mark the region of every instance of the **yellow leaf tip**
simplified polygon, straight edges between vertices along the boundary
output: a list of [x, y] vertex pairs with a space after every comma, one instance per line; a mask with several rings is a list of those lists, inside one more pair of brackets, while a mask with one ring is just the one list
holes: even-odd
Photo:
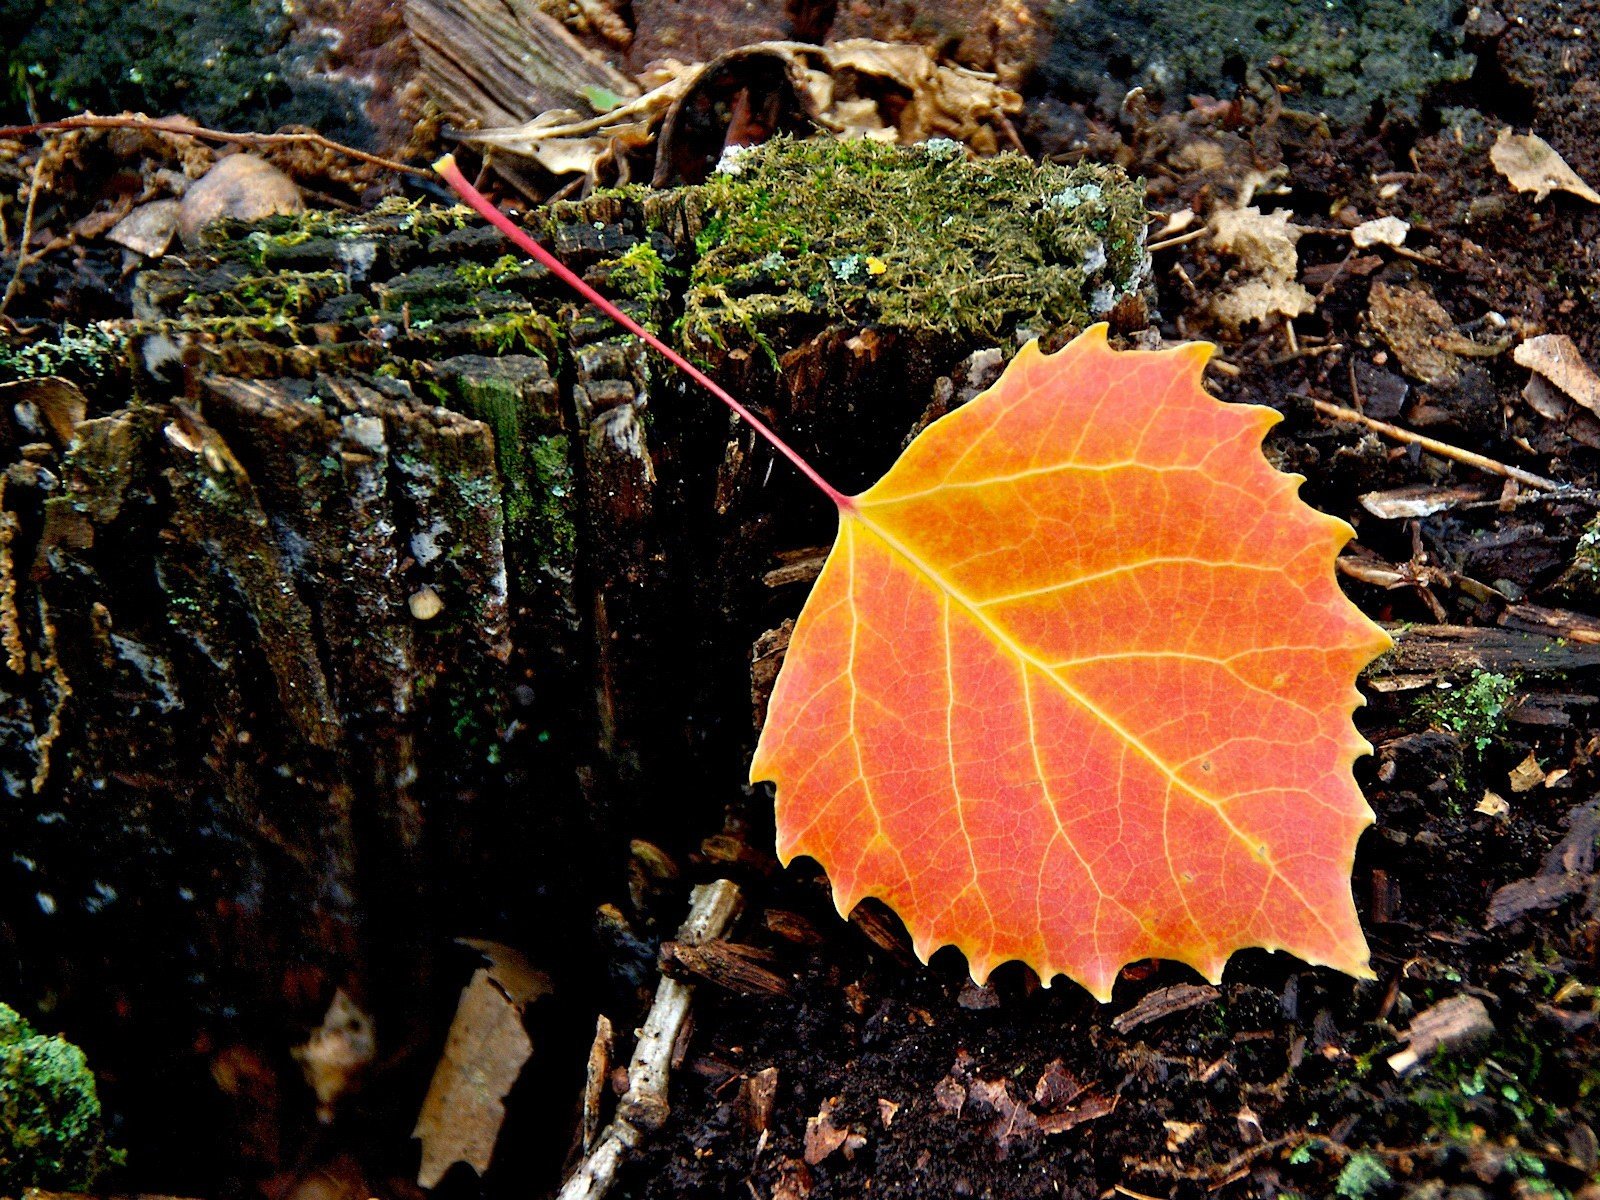
[[446, 153], [432, 163], [432, 168], [436, 173], [443, 175], [450, 171], [455, 169], [456, 163], [453, 153]]

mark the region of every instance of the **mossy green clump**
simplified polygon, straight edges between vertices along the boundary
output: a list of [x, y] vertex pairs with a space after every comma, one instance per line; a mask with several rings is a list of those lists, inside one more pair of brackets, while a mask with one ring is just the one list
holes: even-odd
[[28, 1187], [70, 1191], [88, 1191], [116, 1157], [105, 1146], [103, 1119], [95, 1079], [80, 1048], [58, 1037], [39, 1034], [12, 1009], [0, 1002], [0, 1195], [19, 1195]]
[[1431, 724], [1452, 731], [1481, 756], [1501, 729], [1503, 714], [1516, 694], [1517, 678], [1494, 672], [1478, 671], [1465, 684], [1442, 694], [1426, 697], [1423, 708]]
[[23, 378], [45, 377], [64, 373], [92, 377], [103, 375], [111, 362], [125, 350], [125, 338], [104, 325], [93, 325], [81, 328], [67, 324], [55, 338], [12, 346], [0, 336], [0, 383]]
[[[1108, 89], [1118, 98], [1135, 85], [1179, 101], [1191, 94], [1234, 95], [1243, 87], [1266, 94], [1276, 81], [1299, 89], [1286, 100], [1293, 107], [1320, 109], [1341, 120], [1359, 119], [1376, 100], [1413, 114], [1431, 88], [1470, 77], [1476, 58], [1465, 51], [1454, 0], [1325, 0], [1316, 4], [1275, 0], [1123, 0], [1119, 3], [1055, 1], [1056, 37], [1043, 73], [1045, 83], [1094, 95]], [[1271, 63], [1272, 80], [1262, 75]]]
[[698, 254], [689, 276], [681, 334], [692, 344], [701, 337], [719, 345], [736, 330], [759, 340], [769, 321], [810, 315], [955, 335], [1003, 335], [1008, 321], [1042, 332], [1084, 326], [1106, 315], [1119, 298], [1143, 287], [1148, 269], [1142, 187], [1116, 169], [1085, 165], [1070, 170], [1008, 154], [974, 163], [956, 143], [938, 140], [906, 149], [867, 140], [777, 140], [741, 152], [686, 200]]
[[1363, 1151], [1352, 1156], [1341, 1171], [1336, 1182], [1336, 1194], [1349, 1200], [1365, 1200], [1374, 1190], [1391, 1181], [1392, 1175], [1379, 1159], [1370, 1153]]

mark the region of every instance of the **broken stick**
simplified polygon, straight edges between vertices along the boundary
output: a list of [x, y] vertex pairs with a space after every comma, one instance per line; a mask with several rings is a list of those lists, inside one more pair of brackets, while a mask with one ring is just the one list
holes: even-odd
[[[629, 1153], [649, 1131], [659, 1128], [669, 1115], [668, 1086], [673, 1048], [689, 1016], [694, 984], [662, 976], [650, 1011], [641, 1029], [628, 1072], [629, 1086], [616, 1115], [560, 1190], [557, 1200], [598, 1200], [608, 1192]], [[689, 913], [676, 938], [681, 945], [696, 946], [724, 935], [742, 903], [738, 886], [727, 879], [694, 888]]]

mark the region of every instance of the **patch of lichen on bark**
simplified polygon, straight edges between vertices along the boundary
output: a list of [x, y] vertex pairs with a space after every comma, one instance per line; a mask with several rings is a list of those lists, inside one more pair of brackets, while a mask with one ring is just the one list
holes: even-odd
[[973, 162], [957, 144], [937, 141], [905, 149], [869, 141], [779, 140], [742, 152], [707, 183], [683, 195], [697, 256], [689, 276], [681, 328], [686, 340], [723, 344], [743, 333], [758, 336], [771, 320], [810, 316], [958, 335], [999, 335], [1017, 324], [1044, 331], [1082, 327], [1105, 315], [1120, 297], [1143, 288], [1148, 269], [1142, 187], [1117, 169], [1086, 165], [1068, 169], [1010, 154]]

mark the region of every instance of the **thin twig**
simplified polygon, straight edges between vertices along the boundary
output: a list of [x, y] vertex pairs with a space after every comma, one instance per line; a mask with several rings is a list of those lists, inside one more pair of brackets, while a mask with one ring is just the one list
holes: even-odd
[[37, 199], [44, 173], [44, 155], [42, 154], [34, 166], [19, 240], [17, 262], [13, 273], [0, 299], [0, 316], [4, 315], [20, 284], [22, 273], [31, 260], [27, 250], [33, 234]]
[[1211, 232], [1209, 226], [1204, 226], [1198, 229], [1161, 240], [1150, 244], [1146, 249], [1149, 254], [1195, 241]]
[[1352, 409], [1313, 398], [1312, 404], [1320, 414], [1350, 423], [1359, 425], [1400, 442], [1416, 445], [1433, 454], [1511, 479], [1536, 490], [1550, 492], [1565, 492], [1569, 485], [1502, 463], [1484, 456], [1366, 416]]
[[139, 129], [226, 143], [265, 146], [300, 144], [315, 145], [375, 166], [429, 180], [434, 179], [431, 171], [401, 163], [336, 142], [319, 133], [311, 132], [265, 134], [223, 131], [172, 120], [150, 118], [142, 115], [122, 116], [103, 116], [85, 114], [58, 120], [19, 126], [0, 127], [0, 138], [12, 138], [77, 129]]

